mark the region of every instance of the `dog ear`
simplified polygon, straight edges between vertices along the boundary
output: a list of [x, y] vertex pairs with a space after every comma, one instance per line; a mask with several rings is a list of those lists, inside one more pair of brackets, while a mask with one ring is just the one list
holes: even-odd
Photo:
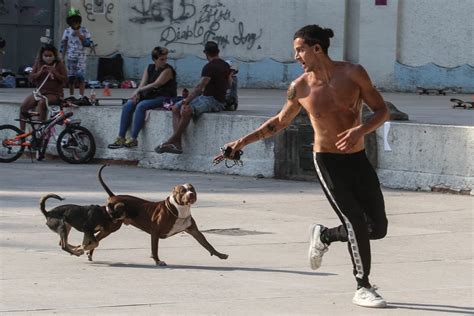
[[120, 202], [116, 203], [113, 207], [114, 211], [123, 212], [125, 212], [125, 204], [123, 202]]
[[176, 203], [178, 203], [178, 205], [182, 205], [182, 201], [180, 193], [181, 185], [175, 185], [177, 186], [173, 187], [172, 193], [172, 197], [173, 197]]

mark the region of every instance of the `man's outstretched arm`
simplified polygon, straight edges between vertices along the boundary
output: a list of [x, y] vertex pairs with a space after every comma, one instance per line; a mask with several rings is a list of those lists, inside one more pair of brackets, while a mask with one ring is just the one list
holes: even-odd
[[296, 96], [296, 86], [294, 82], [292, 82], [289, 87], [287, 93], [287, 99], [286, 103], [280, 112], [273, 117], [269, 119], [254, 131], [239, 139], [227, 144], [226, 147], [232, 147], [231, 157], [233, 157], [235, 152], [241, 149], [247, 145], [262, 139], [269, 138], [288, 126], [298, 114], [301, 108], [301, 107]]

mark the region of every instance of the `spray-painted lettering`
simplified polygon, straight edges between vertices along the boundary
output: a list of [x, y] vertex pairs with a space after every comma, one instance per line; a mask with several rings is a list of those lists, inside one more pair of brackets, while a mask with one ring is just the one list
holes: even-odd
[[[216, 41], [220, 46], [224, 48], [228, 45], [232, 45], [245, 47], [250, 50], [262, 34], [262, 28], [257, 32], [246, 32], [243, 21], [238, 21], [234, 18], [230, 9], [223, 4], [219, 2], [211, 4], [204, 4], [199, 11], [194, 4], [187, 0], [181, 0], [173, 7], [173, 0], [141, 0], [138, 4], [130, 7], [133, 12], [139, 16], [130, 17], [129, 21], [140, 24], [151, 23], [158, 23], [159, 27], [163, 27], [160, 36], [160, 41], [166, 46], [173, 44], [200, 45], [209, 40]], [[233, 24], [237, 26], [235, 33], [228, 31]]]

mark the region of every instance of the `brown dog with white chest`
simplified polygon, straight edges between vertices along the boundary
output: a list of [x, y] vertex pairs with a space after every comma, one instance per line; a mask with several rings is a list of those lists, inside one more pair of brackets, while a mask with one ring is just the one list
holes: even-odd
[[123, 223], [132, 225], [150, 234], [151, 236], [151, 249], [152, 257], [157, 265], [166, 266], [165, 262], [159, 259], [158, 252], [158, 247], [159, 239], [164, 239], [184, 231], [188, 233], [192, 236], [206, 249], [210, 252], [211, 256], [215, 255], [221, 259], [227, 259], [229, 255], [220, 253], [210, 244], [199, 230], [191, 214], [191, 205], [195, 203], [197, 199], [197, 195], [194, 187], [190, 184], [177, 185], [173, 189], [171, 195], [162, 201], [155, 202], [128, 195], [116, 195], [107, 187], [102, 178], [101, 174], [106, 165], [103, 165], [100, 169], [98, 175], [99, 181], [104, 189], [109, 195], [106, 205], [109, 213], [114, 220], [123, 221]]

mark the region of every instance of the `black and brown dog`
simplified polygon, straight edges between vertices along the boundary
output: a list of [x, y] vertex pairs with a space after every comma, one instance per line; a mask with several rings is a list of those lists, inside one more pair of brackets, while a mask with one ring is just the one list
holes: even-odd
[[106, 165], [103, 165], [98, 172], [98, 179], [102, 186], [109, 196], [106, 204], [107, 210], [114, 220], [124, 221], [123, 223], [132, 225], [151, 235], [151, 249], [152, 257], [157, 265], [166, 266], [165, 262], [159, 259], [158, 254], [158, 245], [159, 239], [164, 239], [176, 234], [184, 231], [192, 236], [206, 249], [210, 252], [211, 256], [215, 255], [221, 259], [227, 259], [228, 255], [219, 252], [210, 244], [199, 230], [191, 214], [191, 205], [195, 203], [197, 199], [197, 195], [194, 187], [190, 184], [177, 185], [173, 189], [171, 195], [164, 200], [156, 202], [143, 199], [129, 195], [115, 195], [107, 186], [104, 182], [101, 174]]
[[[112, 219], [106, 210], [105, 206], [93, 205], [89, 205], [85, 206], [72, 204], [66, 204], [58, 206], [48, 211], [45, 208], [46, 201], [50, 198], [54, 198], [58, 200], [65, 200], [56, 194], [49, 194], [44, 196], [40, 200], [40, 209], [46, 218], [46, 225], [53, 231], [60, 235], [60, 245], [63, 250], [73, 255], [79, 256], [83, 254], [85, 250], [90, 251], [98, 246], [99, 242], [94, 235], [96, 232], [104, 230], [111, 231]], [[68, 236], [72, 227], [79, 231], [84, 233], [83, 244], [78, 246], [73, 246], [68, 243]], [[93, 260], [91, 255], [88, 260]]]

